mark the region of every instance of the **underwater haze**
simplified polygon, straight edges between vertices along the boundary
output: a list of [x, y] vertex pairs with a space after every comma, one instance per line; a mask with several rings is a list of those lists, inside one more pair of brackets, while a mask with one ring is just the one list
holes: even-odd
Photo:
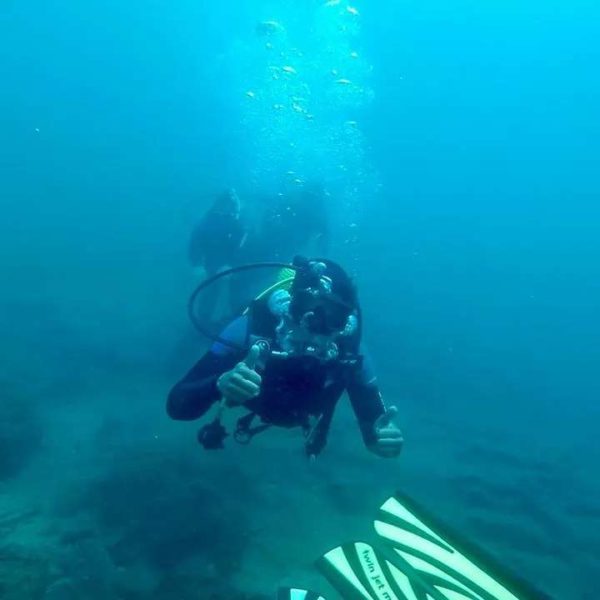
[[[269, 599], [280, 584], [313, 587], [330, 600], [337, 596], [313, 568], [313, 561], [339, 543], [369, 535], [376, 508], [399, 488], [531, 583], [558, 600], [595, 599], [600, 561], [600, 183], [600, 6], [591, 0], [547, 1], [240, 0], [224, 3], [183, 0], [3, 0], [0, 16], [0, 278], [0, 600]], [[186, 257], [190, 233], [218, 193], [235, 187], [248, 220], [257, 220], [270, 196], [298, 191], [315, 182], [325, 185], [332, 232], [331, 256], [355, 276], [364, 310], [364, 333], [386, 403], [395, 406], [406, 441], [402, 456], [390, 462], [367, 453], [346, 400], [337, 411], [327, 448], [314, 465], [304, 459], [301, 433], [290, 431], [268, 432], [244, 447], [228, 439], [224, 452], [206, 452], [195, 442], [199, 423], [175, 423], [164, 412], [167, 392], [207, 349], [187, 319], [186, 302], [198, 280]]]

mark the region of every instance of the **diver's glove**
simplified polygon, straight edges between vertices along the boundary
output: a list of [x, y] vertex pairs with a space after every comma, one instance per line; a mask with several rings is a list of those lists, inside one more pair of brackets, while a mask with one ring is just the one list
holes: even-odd
[[254, 344], [251, 348], [246, 358], [232, 369], [222, 374], [217, 381], [217, 388], [227, 406], [235, 406], [242, 405], [260, 394], [262, 378], [255, 369], [261, 353], [261, 348], [258, 344]]
[[374, 439], [369, 445], [369, 449], [380, 457], [391, 458], [398, 456], [402, 451], [404, 440], [401, 430], [392, 422], [398, 411], [395, 406], [391, 406], [374, 422]]

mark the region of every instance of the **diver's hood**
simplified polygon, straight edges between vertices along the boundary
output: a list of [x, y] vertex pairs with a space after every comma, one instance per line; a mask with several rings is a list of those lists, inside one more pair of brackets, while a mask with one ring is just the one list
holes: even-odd
[[[317, 335], [331, 335], [342, 332], [349, 326], [349, 319], [357, 313], [356, 293], [349, 277], [336, 264], [337, 274], [333, 262], [317, 260], [312, 261], [298, 256], [293, 263], [298, 269], [290, 290], [289, 314], [294, 321]], [[344, 298], [339, 290], [345, 288], [347, 292]], [[344, 280], [340, 281], [343, 276]]]
[[[353, 336], [359, 345], [362, 328], [362, 318], [356, 291], [351, 279], [343, 269], [336, 263], [327, 259], [309, 259], [297, 256], [291, 264], [278, 262], [243, 265], [222, 272], [201, 283], [191, 295], [188, 305], [188, 313], [193, 324], [198, 331], [211, 340], [243, 352], [246, 348], [220, 337], [218, 333], [211, 332], [204, 322], [197, 306], [200, 294], [223, 278], [256, 269], [273, 269], [285, 274], [285, 278], [259, 295], [258, 299], [267, 300], [271, 313], [279, 319], [290, 318], [296, 325], [316, 336]], [[273, 297], [280, 303], [280, 309], [274, 310], [270, 301]]]

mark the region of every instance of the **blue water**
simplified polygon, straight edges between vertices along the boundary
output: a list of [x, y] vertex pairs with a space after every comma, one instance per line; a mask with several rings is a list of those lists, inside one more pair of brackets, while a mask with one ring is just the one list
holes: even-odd
[[[0, 598], [32, 598], [268, 598], [281, 582], [311, 585], [335, 597], [310, 566], [312, 560], [349, 536], [369, 535], [372, 511], [397, 488], [406, 489], [446, 520], [556, 598], [578, 600], [594, 598], [600, 535], [599, 421], [600, 307], [600, 129], [599, 8], [593, 2], [406, 2], [238, 1], [231, 3], [4, 0], [0, 21], [0, 196], [3, 216], [0, 239]], [[356, 275], [365, 309], [365, 333], [387, 402], [396, 404], [407, 441], [404, 455], [393, 467], [366, 454], [349, 410], [339, 412], [327, 451], [313, 469], [303, 461], [296, 436], [274, 435], [215, 456], [201, 453], [194, 443], [195, 427], [169, 422], [163, 411], [166, 392], [203, 351], [186, 320], [185, 303], [196, 281], [185, 257], [190, 231], [215, 194], [233, 185], [252, 218], [261, 211], [263, 196], [316, 180], [326, 182], [333, 219], [332, 255]]]

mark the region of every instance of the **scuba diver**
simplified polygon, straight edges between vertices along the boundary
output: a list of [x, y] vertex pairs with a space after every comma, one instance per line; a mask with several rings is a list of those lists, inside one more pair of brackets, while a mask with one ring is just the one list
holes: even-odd
[[[400, 454], [403, 444], [402, 433], [392, 421], [398, 409], [385, 407], [369, 359], [363, 354], [361, 343], [362, 323], [360, 306], [353, 282], [341, 267], [327, 259], [310, 260], [298, 257], [291, 266], [274, 263], [241, 267], [237, 271], [261, 267], [288, 267], [280, 273], [283, 278], [253, 301], [243, 315], [235, 320], [218, 336], [213, 336], [214, 344], [184, 378], [174, 386], [168, 397], [167, 410], [170, 417], [177, 420], [192, 420], [200, 418], [215, 404], [219, 405], [216, 418], [199, 431], [198, 440], [207, 449], [222, 448], [227, 433], [220, 420], [222, 411], [229, 407], [243, 407], [249, 412], [239, 420], [233, 437], [240, 443], [248, 443], [253, 436], [272, 426], [304, 429], [306, 456], [315, 457], [324, 449], [336, 406], [343, 394], [347, 392], [367, 449], [382, 457], [394, 457]], [[200, 291], [214, 283], [215, 277], [199, 287], [190, 301], [190, 315], [199, 330], [206, 332], [194, 316], [193, 304]]]
[[229, 189], [217, 196], [210, 208], [193, 230], [190, 240], [188, 253], [191, 264], [195, 267], [203, 267], [207, 274], [212, 275], [226, 266], [231, 266], [237, 262], [239, 251], [244, 244], [247, 233], [240, 217], [241, 213], [241, 205], [240, 200], [235, 190]]
[[[194, 229], [189, 242], [188, 254], [190, 262], [194, 268], [201, 268], [208, 277], [213, 276], [226, 268], [239, 264], [240, 256], [247, 237], [247, 230], [241, 218], [241, 205], [240, 200], [235, 190], [229, 189], [217, 196], [212, 205]], [[203, 312], [209, 320], [213, 314], [219, 298], [220, 289], [216, 285], [203, 298]], [[239, 304], [237, 292], [229, 283], [229, 300], [232, 307], [238, 308]]]
[[329, 211], [331, 199], [323, 184], [319, 182], [310, 182], [299, 188], [291, 188], [288, 184], [281, 193], [274, 197], [265, 199], [265, 207], [258, 228], [248, 239], [248, 254], [259, 260], [277, 260], [300, 253], [315, 253], [325, 255], [329, 254], [331, 243], [331, 227]]

